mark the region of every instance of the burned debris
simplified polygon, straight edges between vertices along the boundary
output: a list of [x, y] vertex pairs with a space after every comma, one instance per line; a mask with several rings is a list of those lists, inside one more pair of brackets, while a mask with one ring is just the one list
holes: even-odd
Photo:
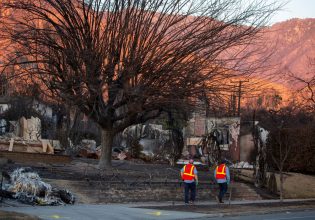
[[6, 198], [15, 199], [20, 202], [32, 205], [54, 205], [75, 204], [75, 198], [73, 194], [69, 191], [65, 189], [61, 189], [53, 188], [50, 184], [46, 183], [40, 178], [38, 174], [28, 167], [23, 167], [14, 170], [11, 174], [6, 174], [5, 171], [2, 175], [1, 190], [1, 196]]

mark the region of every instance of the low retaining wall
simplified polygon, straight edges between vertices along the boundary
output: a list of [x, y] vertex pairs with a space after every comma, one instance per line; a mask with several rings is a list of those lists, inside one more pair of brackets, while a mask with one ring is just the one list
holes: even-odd
[[[184, 185], [180, 182], [133, 182], [123, 183], [119, 181], [114, 181], [110, 182], [106, 181], [78, 181], [60, 180], [44, 179], [53, 186], [56, 186], [68, 189], [76, 195], [78, 203], [92, 203], [96, 204], [101, 203], [117, 203], [161, 201], [183, 201], [184, 193]], [[234, 183], [232, 186], [232, 193], [231, 200], [238, 200], [242, 199], [247, 200], [258, 200], [262, 198], [244, 183]], [[218, 193], [218, 187], [219, 186], [207, 183], [199, 183], [197, 190], [197, 200], [207, 201], [211, 200], [215, 200], [215, 197]], [[228, 201], [230, 189], [224, 198]]]
[[43, 154], [38, 153], [18, 152], [0, 151], [0, 157], [9, 159], [16, 162], [35, 162], [55, 164], [63, 164], [70, 163], [72, 159], [71, 158], [70, 156], [63, 155]]

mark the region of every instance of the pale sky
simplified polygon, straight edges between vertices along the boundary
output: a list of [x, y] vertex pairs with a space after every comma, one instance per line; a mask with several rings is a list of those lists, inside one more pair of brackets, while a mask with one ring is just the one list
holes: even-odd
[[[289, 3], [286, 4], [281, 11], [277, 12], [271, 20], [272, 25], [274, 23], [287, 20], [293, 18], [315, 18], [315, 0], [287, 0]], [[281, 3], [284, 0], [280, 0]]]

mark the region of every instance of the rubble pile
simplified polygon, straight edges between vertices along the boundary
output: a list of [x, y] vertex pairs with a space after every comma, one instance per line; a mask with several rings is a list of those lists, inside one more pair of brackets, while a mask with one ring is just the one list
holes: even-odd
[[9, 137], [10, 133], [9, 133], [5, 136], [0, 136], [0, 150], [3, 151], [25, 152], [32, 153], [39, 153], [54, 154], [54, 148], [51, 143], [53, 141], [44, 139], [38, 140], [29, 140], [18, 137], [11, 135], [11, 137]]
[[[30, 119], [26, 119], [25, 117], [21, 117], [18, 121], [10, 121], [6, 122], [5, 120], [0, 119], [0, 125], [2, 125], [2, 131], [0, 128], [0, 151], [26, 152], [31, 153], [37, 153], [54, 154], [56, 150], [60, 152], [61, 150], [60, 143], [58, 140], [42, 139], [41, 136], [42, 131], [41, 130], [41, 123], [40, 119], [35, 117], [31, 117]], [[9, 131], [6, 133], [6, 125], [10, 125]]]
[[2, 185], [2, 191], [8, 192], [11, 196], [10, 197], [18, 200], [23, 203], [34, 205], [55, 205], [74, 204], [75, 198], [72, 193], [67, 190], [61, 190], [54, 188], [49, 184], [42, 181], [37, 173], [33, 172], [31, 168], [19, 168], [10, 173], [10, 178], [7, 183]]
[[[189, 162], [189, 160], [187, 159], [180, 159], [175, 163], [181, 165], [188, 164]], [[193, 164], [196, 165], [204, 165], [204, 163], [198, 161], [194, 161]]]
[[242, 161], [237, 163], [236, 163], [232, 165], [233, 168], [242, 169], [253, 169], [253, 165], [252, 165], [247, 162]]
[[77, 146], [79, 150], [78, 152], [78, 156], [81, 157], [88, 158], [99, 159], [101, 154], [101, 148], [96, 146], [96, 141], [94, 140], [83, 139], [79, 145]]
[[[163, 125], [153, 124], [137, 124], [139, 125], [134, 125], [127, 128], [121, 133], [115, 136], [113, 145], [112, 158], [114, 160], [128, 160], [157, 161], [169, 161], [173, 160], [173, 156], [172, 147], [169, 146], [172, 142], [170, 139], [170, 130], [163, 130]], [[88, 158], [99, 159], [101, 154], [101, 146], [97, 146], [96, 140], [83, 139], [75, 148], [78, 149], [77, 156], [79, 157]]]

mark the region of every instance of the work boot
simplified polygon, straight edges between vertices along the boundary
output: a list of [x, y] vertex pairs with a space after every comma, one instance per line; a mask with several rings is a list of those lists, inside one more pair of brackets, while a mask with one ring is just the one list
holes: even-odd
[[214, 197], [216, 198], [217, 203], [220, 203], [220, 200], [218, 196]]

